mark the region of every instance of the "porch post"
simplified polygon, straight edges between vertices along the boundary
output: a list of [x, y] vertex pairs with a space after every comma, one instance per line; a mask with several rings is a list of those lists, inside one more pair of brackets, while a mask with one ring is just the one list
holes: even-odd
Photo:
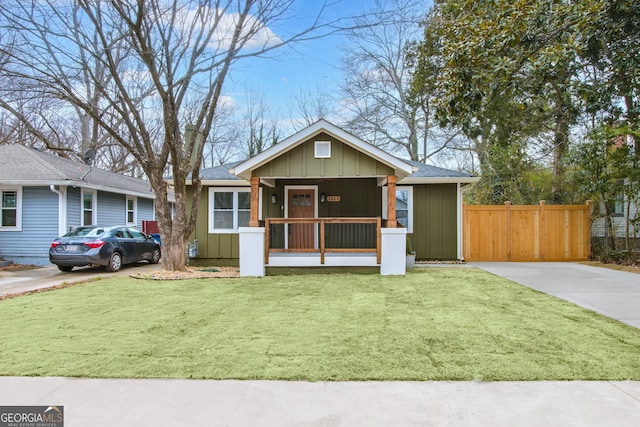
[[388, 196], [387, 199], [387, 228], [397, 228], [396, 202], [396, 188], [397, 178], [394, 174], [387, 177]]
[[259, 209], [259, 187], [260, 177], [250, 177], [251, 190], [250, 211], [250, 216], [249, 227], [259, 227], [259, 221], [258, 217]]

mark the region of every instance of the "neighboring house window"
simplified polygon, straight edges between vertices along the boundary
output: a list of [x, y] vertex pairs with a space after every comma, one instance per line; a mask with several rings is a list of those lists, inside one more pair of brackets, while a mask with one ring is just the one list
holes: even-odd
[[[396, 219], [398, 223], [398, 226], [407, 228], [407, 232], [412, 233], [413, 231], [413, 187], [408, 186], [406, 187], [398, 186], [396, 189]], [[388, 214], [387, 210], [388, 204], [388, 187], [383, 187], [383, 203], [382, 210], [384, 219], [388, 219]]]
[[237, 232], [238, 227], [245, 227], [249, 226], [251, 193], [250, 189], [224, 188], [209, 188], [209, 233], [233, 232]]
[[134, 197], [126, 197], [126, 221], [127, 225], [135, 225], [137, 218], [137, 199]]
[[624, 193], [621, 189], [621, 191], [617, 192], [615, 196], [615, 198], [612, 215], [616, 216], [624, 216], [624, 208], [625, 206]]
[[0, 229], [1, 230], [21, 231], [21, 189], [6, 189], [0, 191], [1, 201], [0, 210], [1, 208]]
[[95, 192], [83, 190], [82, 193], [82, 224], [80, 224], [84, 226], [91, 225], [96, 225], [96, 208], [97, 200]]

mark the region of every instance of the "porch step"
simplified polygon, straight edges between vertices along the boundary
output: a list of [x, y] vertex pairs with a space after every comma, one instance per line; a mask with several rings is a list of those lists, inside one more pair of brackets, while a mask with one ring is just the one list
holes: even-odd
[[269, 257], [269, 263], [265, 266], [270, 267], [298, 267], [347, 266], [379, 266], [375, 253], [325, 253], [325, 264], [320, 263], [320, 253], [272, 253]]

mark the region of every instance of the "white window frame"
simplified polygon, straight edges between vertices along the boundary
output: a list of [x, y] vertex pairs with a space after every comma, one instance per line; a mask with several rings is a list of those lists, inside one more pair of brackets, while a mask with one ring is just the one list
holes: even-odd
[[[251, 193], [251, 187], [209, 187], [209, 191], [208, 195], [209, 199], [208, 204], [208, 234], [238, 234], [238, 193], [242, 192]], [[229, 192], [233, 193], [233, 228], [218, 229], [214, 227], [215, 223], [214, 218], [215, 213], [214, 209], [215, 193], [218, 192]], [[262, 213], [261, 214], [262, 197], [262, 188], [260, 188], [259, 197], [259, 216], [261, 219]]]
[[4, 187], [0, 189], [0, 215], [1, 215], [1, 211], [5, 209], [1, 206], [2, 200], [2, 193], [7, 192], [16, 192], [16, 226], [2, 226], [0, 221], [0, 231], [22, 231], [22, 187]]
[[314, 157], [320, 159], [331, 158], [331, 141], [314, 141]]
[[[97, 191], [93, 190], [83, 189], [81, 190], [80, 205], [80, 226], [91, 225], [97, 225]], [[92, 224], [84, 224], [84, 215], [85, 211], [84, 206], [84, 198], [85, 194], [92, 194]]]
[[[413, 233], [413, 193], [413, 186], [396, 186], [396, 191], [408, 191], [408, 200], [407, 204], [408, 216], [407, 233]], [[386, 220], [388, 217], [388, 187], [382, 187], [382, 218]]]
[[[135, 226], [137, 225], [137, 197], [133, 196], [126, 196], [125, 209], [125, 221], [126, 225]], [[133, 201], [133, 209], [131, 212], [129, 209], [129, 201]], [[129, 213], [132, 212], [133, 214], [133, 222], [129, 222]]]

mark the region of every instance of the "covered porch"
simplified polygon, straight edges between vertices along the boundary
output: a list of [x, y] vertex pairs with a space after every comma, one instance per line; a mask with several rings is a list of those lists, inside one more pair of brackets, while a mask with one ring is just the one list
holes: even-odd
[[[361, 213], [367, 213], [372, 216], [319, 216], [319, 212], [327, 215], [332, 209], [322, 205], [343, 202], [340, 211], [348, 214], [355, 211], [343, 199], [344, 192], [338, 191], [334, 194], [319, 193], [317, 188], [324, 188], [321, 181], [295, 185], [285, 180], [286, 184], [267, 180], [267, 185], [258, 177], [251, 177], [251, 205], [249, 227], [239, 228], [240, 246], [240, 273], [244, 276], [264, 276], [266, 267], [293, 267], [378, 266], [382, 275], [404, 275], [406, 267], [406, 229], [398, 225], [396, 214], [396, 197], [383, 197], [383, 193], [394, 194], [397, 177], [393, 175], [378, 179], [361, 181], [359, 191], [368, 203], [356, 203]], [[275, 208], [267, 205], [276, 205], [274, 214], [280, 211], [281, 216], [267, 216]], [[261, 210], [268, 214], [264, 219], [260, 219]], [[353, 180], [344, 180], [343, 185], [353, 184]], [[379, 203], [382, 199], [386, 199], [384, 208]]]

